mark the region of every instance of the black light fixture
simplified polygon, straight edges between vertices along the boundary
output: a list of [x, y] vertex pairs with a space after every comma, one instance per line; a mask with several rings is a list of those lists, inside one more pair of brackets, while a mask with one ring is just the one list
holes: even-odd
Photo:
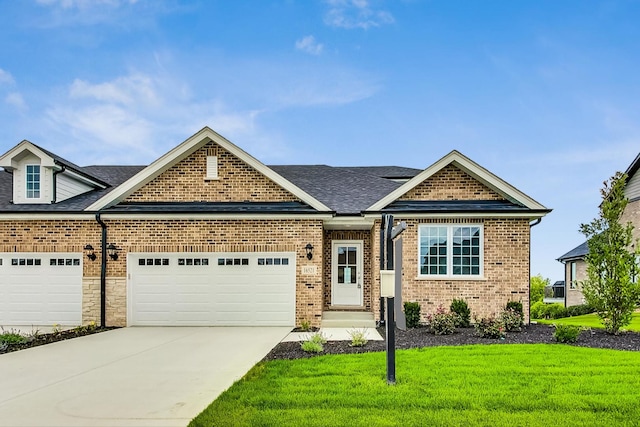
[[118, 248], [112, 243], [111, 243], [107, 245], [107, 252], [110, 258], [115, 261], [116, 260], [118, 259]]
[[310, 260], [313, 258], [313, 250], [314, 248], [309, 242], [305, 247], [307, 259]]
[[87, 244], [84, 248], [85, 253], [88, 259], [95, 262], [96, 256], [93, 246], [91, 244]]

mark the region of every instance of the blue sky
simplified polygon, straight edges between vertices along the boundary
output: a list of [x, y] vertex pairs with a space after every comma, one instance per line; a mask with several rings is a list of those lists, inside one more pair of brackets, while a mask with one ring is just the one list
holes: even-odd
[[640, 150], [640, 1], [601, 1], [319, 0], [202, 1], [108, 0], [0, 0], [0, 153], [26, 138], [80, 165], [101, 164], [148, 164], [207, 124], [267, 164], [396, 165], [424, 168], [455, 148], [553, 210], [532, 232], [532, 274], [541, 273], [553, 281], [562, 279], [562, 266], [554, 259], [584, 241], [577, 228], [597, 215], [600, 184], [618, 170], [625, 170]]

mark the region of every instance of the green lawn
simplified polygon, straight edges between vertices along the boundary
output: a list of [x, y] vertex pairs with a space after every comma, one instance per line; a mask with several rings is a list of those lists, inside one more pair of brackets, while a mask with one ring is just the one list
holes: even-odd
[[635, 425], [640, 419], [640, 353], [575, 347], [560, 344], [550, 345], [479, 345], [455, 347], [437, 347], [397, 351], [397, 385], [388, 387], [385, 380], [385, 353], [374, 353], [355, 355], [330, 355], [292, 361], [275, 361], [258, 364], [241, 380], [235, 384], [193, 420], [190, 426], [421, 426], [594, 426]]
[[[544, 324], [564, 324], [582, 326], [594, 328], [604, 328], [604, 327], [595, 313], [585, 315], [556, 319], [545, 320], [547, 319], [532, 319], [537, 322]], [[632, 322], [627, 326], [622, 328], [631, 331], [640, 332], [640, 313], [637, 312], [633, 314]]]

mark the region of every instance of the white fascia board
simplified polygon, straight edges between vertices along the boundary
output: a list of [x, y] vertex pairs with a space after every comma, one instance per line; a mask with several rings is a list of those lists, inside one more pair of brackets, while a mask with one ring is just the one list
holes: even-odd
[[147, 213], [143, 214], [139, 214], [125, 213], [121, 214], [117, 213], [101, 213], [101, 219], [106, 220], [295, 220], [319, 220], [323, 221], [331, 218], [332, 214], [272, 214], [268, 215], [262, 214], [214, 214], [210, 213], [204, 214], [192, 214], [188, 213], [174, 214], [164, 214], [160, 213], [156, 214]]
[[204, 128], [170, 151], [109, 193], [85, 209], [89, 211], [100, 210], [115, 205], [174, 165], [182, 160], [199, 148], [212, 141], [239, 158], [270, 179], [305, 202], [316, 210], [330, 212], [329, 208], [269, 168], [237, 146], [208, 127]]
[[511, 201], [516, 202], [534, 210], [548, 210], [544, 206], [495, 175], [486, 169], [479, 165], [457, 151], [454, 150], [430, 166], [410, 180], [365, 210], [370, 211], [380, 211], [403, 195], [411, 190], [448, 165], [452, 164]]
[[[448, 219], [453, 218], [478, 218], [493, 219], [497, 218], [501, 219], [506, 218], [527, 218], [531, 220], [544, 217], [546, 213], [517, 212], [511, 213], [487, 213], [479, 212], [457, 213], [449, 213], [441, 212], [439, 213], [393, 213], [394, 217], [405, 219], [405, 218], [412, 219], [425, 219], [444, 218]], [[365, 214], [363, 218], [381, 219], [381, 214], [372, 214]]]
[[9, 220], [31, 221], [34, 220], [91, 220], [95, 221], [95, 214], [85, 213], [73, 214], [65, 213], [44, 213], [20, 212], [18, 213], [0, 213], [0, 221]]
[[78, 181], [82, 182], [88, 185], [102, 189], [108, 188], [106, 186], [77, 173], [71, 170], [67, 169], [65, 169], [64, 174], [68, 174], [69, 175], [74, 179]]

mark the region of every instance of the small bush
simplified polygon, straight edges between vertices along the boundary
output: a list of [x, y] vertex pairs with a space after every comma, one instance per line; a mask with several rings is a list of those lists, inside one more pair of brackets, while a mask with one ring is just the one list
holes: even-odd
[[349, 330], [348, 332], [351, 339], [351, 344], [349, 344], [353, 347], [361, 347], [367, 344], [368, 340], [366, 338], [366, 331], [365, 329], [359, 330], [353, 329], [355, 330]]
[[520, 332], [524, 324], [523, 317], [521, 313], [511, 308], [507, 308], [506, 310], [501, 313], [499, 321], [503, 324], [505, 332]]
[[309, 335], [306, 341], [301, 342], [301, 349], [306, 352], [311, 353], [321, 353], [324, 349], [323, 345], [327, 342], [326, 338], [320, 333], [314, 333]]
[[524, 319], [524, 315], [523, 306], [522, 302], [518, 301], [508, 301], [506, 305], [506, 310], [512, 310], [516, 312]]
[[592, 307], [587, 304], [583, 304], [581, 305], [571, 306], [566, 308], [568, 316], [578, 316], [588, 314], [595, 312], [596, 311]]
[[302, 319], [300, 323], [300, 330], [304, 332], [307, 332], [311, 330], [311, 324], [309, 320], [305, 319]]
[[530, 315], [532, 319], [544, 319], [546, 316], [545, 306], [547, 305], [542, 302], [543, 301], [538, 301], [533, 304], [530, 309]]
[[555, 330], [553, 335], [556, 341], [562, 343], [575, 343], [578, 339], [582, 329], [578, 326], [574, 325], [567, 325], [559, 324], [555, 326]]
[[451, 304], [450, 309], [451, 312], [456, 314], [457, 316], [455, 320], [456, 323], [455, 327], [461, 327], [465, 328], [470, 327], [471, 323], [471, 312], [465, 300], [461, 299], [454, 299]]
[[566, 308], [561, 304], [557, 303], [553, 303], [555, 304], [548, 304], [546, 308], [547, 313], [547, 317], [551, 319], [556, 319], [566, 317], [568, 317], [568, 313]]
[[419, 302], [404, 302], [404, 310], [406, 321], [406, 326], [409, 328], [414, 328], [419, 326], [420, 320], [420, 314], [421, 308]]
[[301, 349], [306, 352], [309, 353], [321, 353], [324, 349], [323, 345], [320, 343], [309, 340], [301, 342]]
[[430, 314], [426, 317], [429, 325], [430, 331], [436, 335], [447, 335], [455, 333], [455, 323], [458, 316], [454, 313], [448, 312], [441, 306], [439, 306], [434, 315]]
[[0, 342], [4, 343], [8, 345], [17, 344], [21, 344], [27, 342], [27, 338], [18, 332], [16, 331], [12, 330], [8, 332], [3, 331], [0, 335]]
[[505, 337], [505, 329], [503, 324], [501, 320], [493, 317], [488, 317], [490, 318], [475, 319], [475, 323], [474, 326], [476, 335], [484, 338], [501, 339]]

